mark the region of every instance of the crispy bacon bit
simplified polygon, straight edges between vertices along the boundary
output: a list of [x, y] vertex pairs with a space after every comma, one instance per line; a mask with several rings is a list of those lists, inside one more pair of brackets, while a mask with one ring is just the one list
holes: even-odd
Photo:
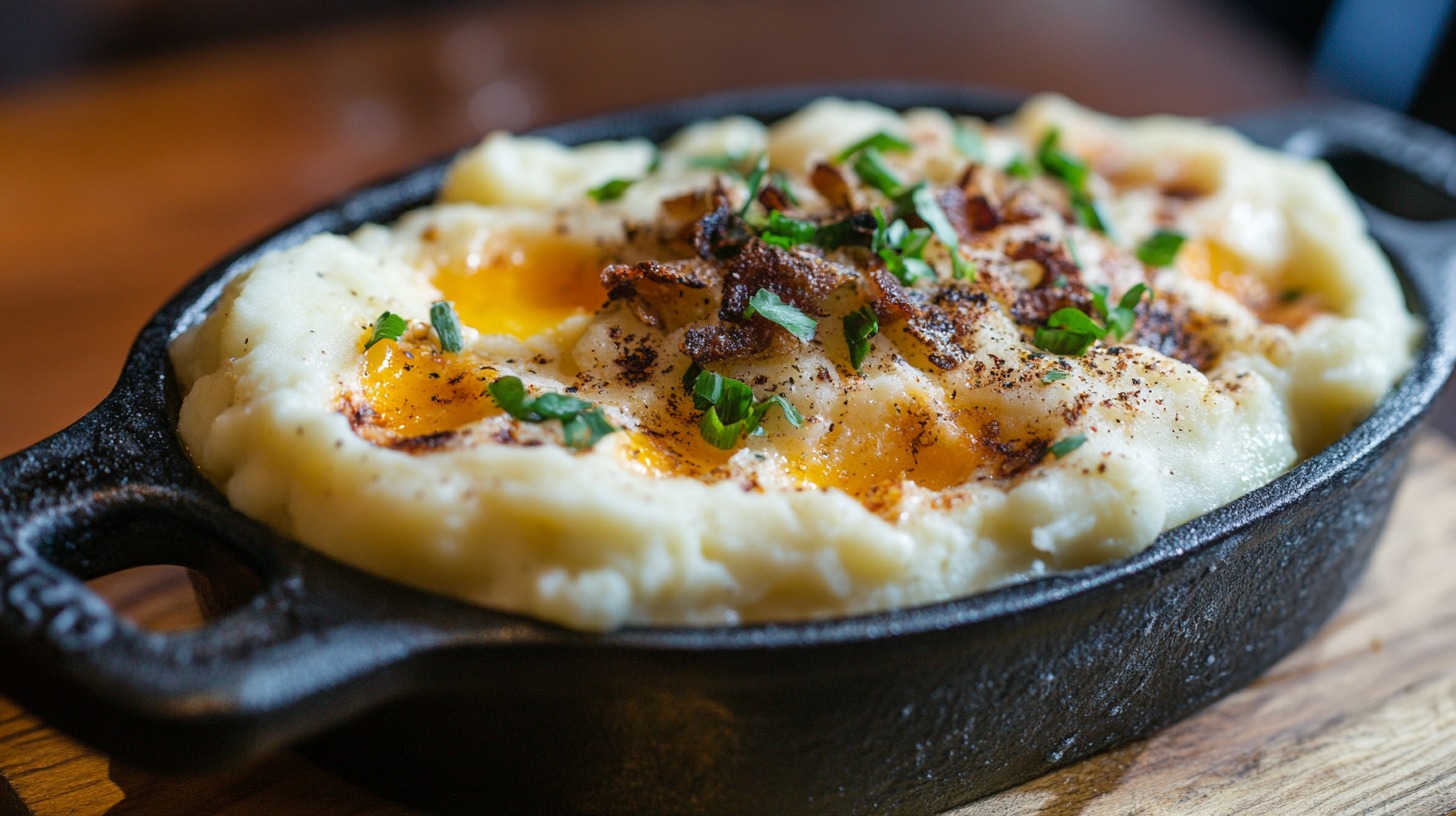
[[1187, 305], [1171, 297], [1160, 297], [1140, 309], [1141, 319], [1136, 323], [1135, 342], [1148, 347], [1164, 355], [1184, 362], [1202, 371], [1207, 371], [1220, 355], [1209, 337], [1212, 326], [1208, 316], [1190, 309]]
[[665, 326], [662, 317], [655, 303], [671, 294], [675, 287], [694, 289], [705, 289], [716, 284], [719, 277], [718, 271], [714, 265], [697, 260], [664, 263], [647, 261], [633, 265], [609, 264], [601, 273], [602, 284], [612, 300], [625, 299], [636, 316], [645, 324], [658, 328]]
[[1088, 311], [1091, 307], [1091, 295], [1084, 284], [1081, 269], [1071, 259], [1064, 245], [1042, 240], [1023, 242], [1008, 248], [1007, 256], [1013, 260], [1034, 260], [1046, 269], [1041, 281], [1034, 287], [1019, 293], [1012, 309], [1012, 316], [1023, 325], [1041, 325], [1053, 312], [1065, 307], [1073, 307]]
[[722, 297], [718, 324], [690, 329], [684, 336], [683, 351], [699, 363], [754, 356], [770, 351], [778, 343], [787, 343], [790, 337], [782, 328], [759, 315], [745, 321], [743, 314], [748, 307], [750, 298], [762, 288], [772, 292], [785, 302], [809, 314], [821, 314], [820, 301], [849, 278], [848, 274], [828, 262], [809, 255], [784, 251], [754, 239], [750, 241], [728, 265], [723, 278]]
[[693, 244], [700, 258], [707, 260], [717, 259], [722, 260], [736, 255], [753, 235], [724, 195], [718, 206], [697, 222], [693, 228]]
[[853, 189], [840, 171], [832, 165], [820, 162], [812, 168], [809, 179], [811, 185], [829, 204], [833, 209], [854, 210], [856, 205]]
[[784, 211], [788, 210], [793, 206], [786, 191], [773, 184], [767, 184], [762, 187], [757, 197], [758, 202], [768, 211]]
[[879, 265], [870, 269], [862, 279], [873, 308], [883, 326], [904, 322], [904, 331], [928, 347], [927, 359], [941, 369], [954, 369], [967, 359], [969, 352], [956, 341], [970, 327], [959, 323], [947, 311], [936, 305], [922, 301], [915, 293], [905, 287], [889, 272]]
[[850, 277], [847, 272], [825, 261], [802, 253], [787, 252], [754, 239], [729, 264], [723, 279], [723, 292], [720, 319], [738, 322], [749, 304], [749, 300], [760, 288], [769, 290], [786, 302], [810, 314], [821, 314], [818, 302]]
[[957, 235], [963, 240], [969, 240], [972, 236], [972, 223], [970, 219], [969, 202], [965, 191], [958, 187], [947, 187], [937, 190], [935, 197], [936, 201], [940, 206]]

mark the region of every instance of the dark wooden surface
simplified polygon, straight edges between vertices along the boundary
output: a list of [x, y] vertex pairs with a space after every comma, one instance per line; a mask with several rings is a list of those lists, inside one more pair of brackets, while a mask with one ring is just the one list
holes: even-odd
[[[286, 219], [367, 180], [458, 147], [497, 127], [520, 128], [602, 110], [726, 88], [831, 80], [910, 79], [1060, 92], [1111, 112], [1215, 115], [1284, 103], [1309, 92], [1293, 58], [1202, 4], [1169, 0], [1032, 0], [1015, 4], [828, 2], [625, 0], [605, 3], [507, 4], [233, 45], [0, 94], [0, 302], [7, 325], [0, 369], [0, 456], [21, 449], [79, 417], [110, 389], [134, 332], [167, 297], [213, 259]], [[1456, 559], [1450, 546], [1456, 515], [1444, 498], [1456, 484], [1456, 453], [1444, 439], [1426, 438], [1391, 532], [1367, 580], [1326, 631], [1252, 687], [1150, 740], [1093, 759], [965, 809], [964, 814], [1365, 812], [1445, 813], [1456, 801]], [[408, 813], [286, 754], [241, 772], [177, 779], [128, 768], [76, 745], [0, 698], [0, 814], [22, 806], [37, 814], [283, 814]], [[136, 618], [161, 626], [189, 626], [195, 614], [185, 580], [177, 570], [128, 573], [105, 579], [97, 587]]]

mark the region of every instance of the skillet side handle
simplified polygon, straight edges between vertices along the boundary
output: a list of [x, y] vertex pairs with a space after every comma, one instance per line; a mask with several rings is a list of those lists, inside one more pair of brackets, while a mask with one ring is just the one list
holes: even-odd
[[[433, 630], [372, 621], [368, 606], [332, 591], [339, 568], [232, 511], [190, 464], [170, 426], [147, 416], [146, 401], [124, 395], [125, 384], [94, 411], [61, 433], [0, 463], [0, 691], [58, 728], [110, 755], [160, 770], [198, 770], [238, 764], [305, 738], [397, 693], [383, 668], [429, 643]], [[202, 595], [204, 606], [218, 602], [218, 617], [197, 630], [168, 633], [147, 631], [120, 616], [83, 581], [130, 567], [165, 563], [185, 565], [216, 590]]]

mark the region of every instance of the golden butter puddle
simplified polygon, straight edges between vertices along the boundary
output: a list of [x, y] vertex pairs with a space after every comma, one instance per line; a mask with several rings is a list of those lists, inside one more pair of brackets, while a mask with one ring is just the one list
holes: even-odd
[[464, 426], [503, 413], [486, 390], [498, 372], [482, 359], [472, 354], [446, 354], [429, 345], [386, 340], [376, 343], [361, 355], [359, 377], [359, 402], [346, 400], [345, 408], [355, 432], [369, 441], [383, 445], [453, 432]]
[[593, 313], [608, 299], [601, 283], [602, 253], [592, 246], [554, 236], [522, 236], [511, 234], [508, 241], [489, 242], [483, 250], [447, 258], [439, 267], [432, 281], [446, 300], [453, 302], [462, 322], [484, 334], [506, 334], [522, 340], [554, 328], [569, 318]]
[[1327, 312], [1326, 305], [1318, 295], [1294, 290], [1276, 292], [1250, 268], [1244, 258], [1218, 241], [1194, 238], [1186, 242], [1179, 252], [1176, 263], [1179, 271], [1188, 278], [1204, 281], [1235, 298], [1265, 323], [1276, 323], [1296, 330], [1316, 315]]

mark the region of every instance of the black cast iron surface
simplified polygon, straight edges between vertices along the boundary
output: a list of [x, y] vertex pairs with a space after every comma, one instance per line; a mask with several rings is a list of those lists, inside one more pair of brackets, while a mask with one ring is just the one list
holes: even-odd
[[[1164, 726], [1245, 684], [1308, 637], [1329, 616], [1363, 567], [1384, 522], [1417, 425], [1451, 371], [1456, 345], [1449, 281], [1456, 252], [1456, 142], [1438, 132], [1368, 107], [1326, 104], [1250, 118], [1235, 124], [1262, 143], [1331, 160], [1361, 196], [1374, 233], [1396, 264], [1429, 330], [1414, 369], [1366, 422], [1335, 445], [1264, 488], [1161, 536], [1147, 552], [1125, 561], [920, 608], [822, 622], [711, 629], [636, 629], [590, 635], [472, 607], [388, 583], [323, 558], [233, 512], [191, 466], [173, 429], [177, 396], [165, 352], [171, 338], [201, 317], [226, 281], [266, 250], [293, 245], [308, 235], [387, 220], [430, 199], [443, 176], [443, 161], [366, 190], [291, 225], [212, 268], [161, 310], [138, 338], [115, 392], [74, 427], [0, 463], [0, 690], [64, 730], [121, 759], [163, 769], [203, 769], [238, 763], [298, 742], [331, 768], [409, 802], [452, 812], [677, 814], [938, 812]], [[549, 128], [541, 132], [569, 143], [637, 135], [660, 139], [693, 120], [739, 112], [771, 120], [828, 91], [897, 106], [928, 105], [983, 115], [1004, 114], [1016, 100], [978, 90], [879, 85], [729, 94]], [[158, 635], [121, 620], [81, 582], [87, 578], [154, 562], [194, 568], [213, 621], [198, 631]]]

